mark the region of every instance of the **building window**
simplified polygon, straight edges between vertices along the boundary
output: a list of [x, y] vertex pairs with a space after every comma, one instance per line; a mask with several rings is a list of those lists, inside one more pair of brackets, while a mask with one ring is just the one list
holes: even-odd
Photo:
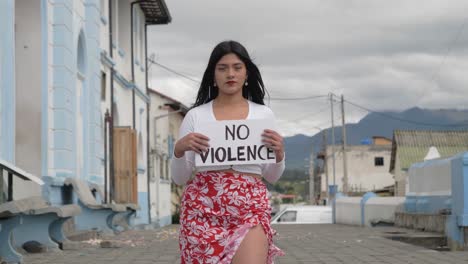
[[135, 7], [134, 6], [133, 13], [133, 29], [132, 27], [133, 32], [134, 50], [135, 54], [134, 59], [136, 61], [132, 62], [134, 63], [138, 60], [140, 52], [139, 49], [139, 33], [140, 35], [139, 28], [139, 16], [138, 9]]
[[106, 74], [105, 72], [101, 72], [101, 101], [105, 101], [106, 99]]
[[374, 160], [374, 165], [377, 166], [384, 166], [384, 158], [382, 157], [375, 157]]
[[78, 71], [81, 75], [86, 76], [86, 69], [87, 65], [86, 56], [86, 46], [85, 42], [84, 35], [83, 31], [81, 31], [78, 38], [77, 55], [77, 67]]
[[169, 159], [172, 158], [174, 150], [174, 139], [172, 135], [169, 135], [168, 138], [168, 157]]
[[118, 103], [114, 101], [112, 104], [113, 105], [112, 120], [114, 126], [119, 126], [119, 114]]
[[113, 45], [117, 46], [118, 34], [118, 1], [116, 0], [112, 0], [112, 5], [111, 9], [112, 21], [111, 20], [112, 26], [112, 39]]
[[139, 36], [140, 40], [140, 59], [141, 67], [144, 67], [146, 62], [145, 57], [145, 45], [144, 47], [145, 39], [145, 29], [146, 31], [145, 24], [145, 17], [141, 10], [140, 12], [140, 21], [139, 25], [140, 27], [140, 32]]
[[159, 158], [159, 163], [160, 175], [160, 179], [164, 179], [164, 163], [162, 154]]
[[[105, 141], [105, 126], [107, 126], [107, 124], [105, 120], [105, 116], [104, 118], [100, 118], [101, 142], [104, 143]], [[103, 147], [101, 143], [100, 152], [100, 159], [101, 157], [103, 161], [104, 159], [104, 145]], [[100, 116], [103, 117], [102, 112], [100, 112]]]
[[135, 59], [134, 63], [138, 62], [141, 66], [142, 68], [145, 64], [144, 57], [144, 29], [145, 31], [144, 24], [144, 15], [140, 8], [135, 7], [133, 10], [133, 24], [134, 44]]
[[166, 157], [165, 164], [165, 171], [166, 175], [164, 176], [166, 176], [166, 180], [169, 180], [169, 164], [170, 160]]
[[137, 152], [138, 157], [137, 155], [138, 166], [139, 168], [143, 168], [144, 166], [144, 154], [143, 143], [142, 132], [139, 132], [138, 139], [138, 147]]

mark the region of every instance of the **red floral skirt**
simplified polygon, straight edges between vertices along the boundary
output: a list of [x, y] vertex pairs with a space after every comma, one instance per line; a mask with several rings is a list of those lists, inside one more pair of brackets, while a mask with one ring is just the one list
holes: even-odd
[[267, 264], [271, 264], [276, 256], [285, 255], [282, 251], [273, 244], [273, 238], [274, 232], [270, 225], [270, 214], [271, 210], [267, 196], [267, 188], [261, 179], [237, 173], [209, 171], [211, 172], [198, 172], [194, 179], [188, 182], [183, 194], [181, 206], [179, 243], [181, 252], [181, 263], [194, 264], [211, 263], [230, 264], [243, 239], [251, 228], [258, 225], [262, 226], [269, 243]]

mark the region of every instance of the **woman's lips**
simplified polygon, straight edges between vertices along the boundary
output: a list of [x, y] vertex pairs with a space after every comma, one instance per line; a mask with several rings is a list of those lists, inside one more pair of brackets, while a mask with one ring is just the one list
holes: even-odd
[[236, 83], [236, 81], [230, 81], [226, 82], [227, 84], [232, 85]]

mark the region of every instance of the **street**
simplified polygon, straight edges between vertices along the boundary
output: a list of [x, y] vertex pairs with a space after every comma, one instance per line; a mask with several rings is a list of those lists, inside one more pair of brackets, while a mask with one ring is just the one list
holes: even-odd
[[[372, 228], [362, 228], [353, 226], [337, 225], [273, 225], [278, 233], [276, 237], [276, 244], [286, 252], [286, 256], [278, 258], [275, 263], [284, 264], [300, 263], [333, 264], [345, 263], [349, 264], [358, 263], [381, 263], [396, 264], [411, 263], [415, 264], [468, 263], [468, 252], [437, 251], [384, 238], [386, 234], [403, 230], [390, 227]], [[75, 248], [62, 251], [25, 255], [24, 263], [38, 264], [43, 263], [57, 264], [94, 263], [100, 264], [109, 263], [115, 264], [176, 263], [180, 263], [177, 238], [178, 226], [174, 225], [154, 230], [137, 230], [127, 231], [116, 236], [103, 239], [110, 242], [107, 249], [99, 247], [98, 240], [90, 240], [79, 243]]]

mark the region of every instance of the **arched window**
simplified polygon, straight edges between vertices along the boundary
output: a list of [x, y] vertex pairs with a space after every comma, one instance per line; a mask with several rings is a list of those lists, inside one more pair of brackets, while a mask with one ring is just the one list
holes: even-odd
[[82, 30], [78, 36], [77, 51], [77, 59], [76, 61], [77, 65], [75, 97], [75, 122], [76, 156], [76, 174], [78, 178], [84, 177], [83, 171], [84, 165], [84, 151], [83, 147], [84, 143], [84, 129], [86, 124], [83, 121], [85, 110], [83, 106], [83, 97], [85, 88], [86, 80], [86, 70], [87, 64], [86, 49], [86, 45], [84, 35]]
[[119, 126], [119, 113], [118, 106], [116, 102], [113, 102], [113, 108], [112, 117], [113, 125], [115, 126]]
[[144, 151], [143, 146], [143, 141], [142, 132], [139, 132], [138, 135], [138, 141], [137, 152], [138, 168], [140, 169], [144, 169], [144, 161], [143, 156]]
[[85, 42], [83, 34], [83, 32], [81, 31], [78, 38], [77, 57], [77, 69], [80, 74], [85, 75], [86, 71], [86, 49]]
[[101, 112], [99, 116], [102, 118], [99, 118], [100, 122], [100, 131], [101, 131], [100, 135], [101, 141], [102, 143], [100, 149], [99, 147], [100, 157], [103, 158], [104, 158], [104, 154], [105, 150], [103, 145], [106, 139], [105, 130], [105, 126], [107, 126], [107, 124], [105, 120], [105, 116], [101, 115], [103, 114]]

